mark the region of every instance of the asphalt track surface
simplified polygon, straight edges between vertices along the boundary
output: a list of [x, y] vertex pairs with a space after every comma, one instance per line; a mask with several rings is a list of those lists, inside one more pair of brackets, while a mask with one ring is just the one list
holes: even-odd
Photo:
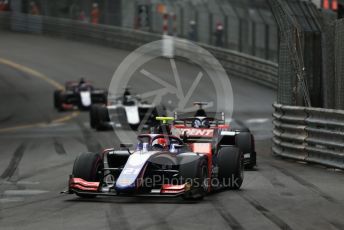
[[[241, 79], [231, 79], [234, 92], [235, 117], [248, 125], [256, 136], [256, 146], [258, 154], [258, 166], [256, 170], [245, 172], [245, 181], [240, 191], [225, 191], [210, 195], [200, 202], [186, 202], [180, 199], [112, 198], [80, 199], [73, 195], [62, 195], [58, 193], [66, 188], [68, 176], [71, 172], [74, 159], [79, 153], [89, 151], [98, 151], [102, 148], [118, 145], [119, 140], [113, 132], [95, 132], [89, 128], [87, 113], [59, 113], [53, 109], [52, 92], [57, 86], [34, 75], [38, 73], [63, 85], [66, 80], [77, 79], [83, 76], [91, 80], [100, 87], [107, 87], [114, 71], [129, 52], [104, 47], [31, 35], [6, 33], [0, 32], [0, 59], [9, 61], [16, 66], [0, 63], [0, 229], [194, 229], [344, 229], [344, 177], [343, 172], [314, 165], [310, 165], [282, 159], [271, 155], [271, 105], [275, 99], [275, 92], [269, 89]], [[153, 66], [153, 73], [164, 75], [167, 68], [162, 60], [160, 65]], [[178, 63], [185, 71], [196, 72], [188, 64]], [[199, 93], [208, 96], [205, 89]]]

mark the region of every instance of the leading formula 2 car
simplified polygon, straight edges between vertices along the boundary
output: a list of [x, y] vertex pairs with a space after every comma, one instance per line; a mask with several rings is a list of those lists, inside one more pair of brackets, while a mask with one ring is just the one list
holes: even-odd
[[134, 151], [129, 150], [127, 145], [121, 145], [121, 148], [112, 148], [104, 150], [101, 154], [95, 153], [84, 153], [78, 156], [75, 161], [68, 185], [68, 190], [64, 193], [75, 194], [81, 197], [92, 198], [99, 195], [112, 196], [158, 196], [173, 197], [180, 196], [186, 199], [202, 199], [207, 193], [224, 188], [240, 189], [243, 181], [243, 155], [236, 143], [236, 133], [218, 130], [216, 149], [209, 143], [203, 143], [201, 139], [197, 142], [185, 142], [179, 137], [171, 134], [170, 127], [166, 122], [174, 118], [156, 118], [164, 122], [156, 129], [160, 132], [148, 134], [142, 134], [138, 136], [138, 142]]
[[107, 104], [107, 91], [102, 89], [96, 89], [90, 82], [84, 81], [82, 78], [79, 82], [75, 81], [69, 81], [65, 83], [65, 90], [58, 90], [54, 91], [54, 107], [60, 111], [70, 110], [75, 109], [86, 110], [90, 109], [91, 105], [97, 103]]

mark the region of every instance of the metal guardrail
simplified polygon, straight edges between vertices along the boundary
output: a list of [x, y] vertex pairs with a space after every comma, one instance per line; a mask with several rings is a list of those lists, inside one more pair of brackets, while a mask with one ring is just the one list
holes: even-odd
[[[59, 37], [98, 44], [128, 50], [132, 50], [152, 41], [163, 39], [161, 35], [135, 30], [112, 26], [102, 25], [94, 25], [87, 23], [66, 19], [48, 17], [14, 13], [0, 13], [0, 29], [10, 29], [13, 31], [36, 33], [50, 36]], [[221, 62], [223, 66], [228, 72], [230, 76], [242, 77], [272, 88], [277, 88], [277, 82], [278, 64], [245, 54], [238, 52], [219, 48], [203, 44], [199, 44], [213, 54]]]
[[274, 119], [273, 142], [273, 153], [280, 156], [308, 162], [312, 163], [316, 163], [335, 168], [344, 169], [344, 110], [336, 110], [317, 108], [290, 106], [286, 106], [279, 104], [274, 104], [275, 111], [273, 114]]

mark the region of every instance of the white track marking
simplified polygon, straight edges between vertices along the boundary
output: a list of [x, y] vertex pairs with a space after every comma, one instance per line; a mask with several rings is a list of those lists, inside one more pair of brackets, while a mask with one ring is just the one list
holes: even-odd
[[36, 185], [40, 184], [40, 182], [34, 181], [17, 181], [16, 184], [21, 185]]
[[2, 184], [9, 185], [17, 184], [18, 185], [36, 185], [40, 184], [40, 182], [28, 181], [18, 181], [14, 182], [8, 181], [3, 181]]
[[252, 118], [254, 119], [250, 119], [246, 120], [246, 123], [250, 124], [257, 123], [266, 123], [270, 121], [268, 118]]
[[24, 201], [25, 200], [21, 197], [12, 197], [10, 198], [0, 198], [0, 204], [3, 203], [20, 202]]
[[38, 195], [49, 192], [50, 191], [42, 190], [7, 190], [2, 194], [5, 196], [29, 196]]

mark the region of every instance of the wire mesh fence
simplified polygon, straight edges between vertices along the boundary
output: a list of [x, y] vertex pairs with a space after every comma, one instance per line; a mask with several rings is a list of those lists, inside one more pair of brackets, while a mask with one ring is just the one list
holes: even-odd
[[[40, 15], [80, 20], [88, 22], [92, 22], [92, 12], [94, 3], [97, 4], [99, 11], [99, 23], [138, 29], [144, 31], [162, 34], [163, 30], [163, 14], [166, 13], [170, 15], [168, 19], [168, 33], [172, 35], [177, 34], [178, 37], [186, 38], [206, 44], [213, 45], [249, 54], [272, 61], [277, 62], [277, 34], [278, 36], [277, 27], [270, 9], [266, 6], [266, 0], [247, 1], [227, 0], [214, 0], [210, 1], [198, 0], [102, 0], [61, 0], [57, 1], [45, 0], [22, 0], [20, 8], [21, 13], [30, 13], [31, 9], [31, 3], [35, 2], [39, 10]], [[218, 30], [222, 27], [221, 31]]]
[[280, 43], [279, 82], [279, 93], [278, 98], [281, 103], [285, 103], [289, 105], [293, 105], [323, 107], [323, 100], [322, 96], [323, 92], [322, 65], [323, 42], [322, 31], [320, 20], [321, 16], [315, 5], [308, 1], [292, 0], [269, 0], [272, 9], [280, 29], [281, 45]]
[[335, 105], [337, 109], [344, 109], [344, 19], [343, 19], [336, 21], [335, 32], [336, 30], [335, 41], [335, 63], [336, 61], [335, 68], [335, 81], [336, 85], [335, 92]]
[[295, 38], [296, 38], [295, 34], [297, 33], [297, 26], [293, 21], [291, 14], [285, 8], [289, 6], [284, 2], [276, 0], [270, 0], [269, 2], [276, 19], [277, 23], [279, 27], [280, 34], [279, 55], [278, 90], [277, 101], [282, 104], [292, 105], [296, 104], [297, 80], [296, 76], [298, 71], [295, 62], [297, 62], [297, 55], [292, 52], [297, 51], [297, 47], [295, 47], [296, 42]]
[[289, 105], [320, 107], [334, 109], [344, 109], [344, 104], [343, 56], [344, 52], [343, 48], [344, 40], [343, 24], [342, 20], [336, 20], [337, 16], [334, 12], [328, 11], [319, 11], [314, 4], [308, 1], [298, 0], [269, 0], [273, 12], [279, 27], [280, 34], [279, 55], [278, 103]]
[[335, 93], [333, 89], [335, 88], [335, 45], [334, 41], [335, 33], [335, 26], [336, 14], [330, 11], [321, 12], [322, 17], [320, 21], [322, 25], [323, 31], [322, 40], [323, 38], [322, 45], [322, 54], [323, 66], [322, 70], [323, 100], [323, 107], [326, 108], [331, 109], [335, 108]]

